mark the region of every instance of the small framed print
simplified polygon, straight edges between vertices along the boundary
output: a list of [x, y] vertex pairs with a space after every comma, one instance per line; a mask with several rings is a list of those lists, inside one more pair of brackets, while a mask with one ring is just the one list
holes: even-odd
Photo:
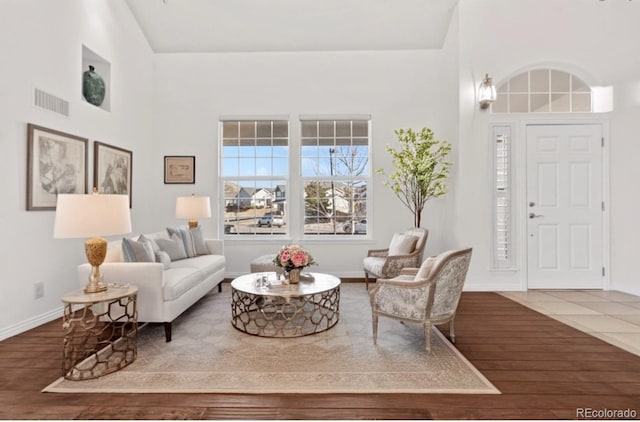
[[164, 184], [195, 184], [195, 156], [164, 156]]
[[101, 194], [123, 194], [129, 196], [130, 208], [132, 205], [132, 152], [118, 147], [95, 141], [94, 144], [94, 185]]
[[87, 194], [88, 175], [87, 177], [88, 139], [72, 135], [32, 124], [28, 124], [27, 167], [27, 210], [56, 210], [57, 194]]

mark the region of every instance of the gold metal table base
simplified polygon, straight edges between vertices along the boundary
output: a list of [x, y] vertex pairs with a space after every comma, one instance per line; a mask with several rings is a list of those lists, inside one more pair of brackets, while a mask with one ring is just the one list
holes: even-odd
[[231, 321], [233, 326], [239, 330], [252, 335], [267, 337], [299, 337], [325, 331], [332, 327], [338, 322], [339, 312], [340, 284], [328, 290], [316, 293], [286, 296], [264, 295], [238, 290], [232, 286]]
[[65, 306], [63, 318], [63, 327], [65, 334], [63, 352], [63, 377], [70, 380], [83, 380], [96, 378], [119, 370], [133, 362], [137, 356], [137, 318], [136, 297], [137, 287], [126, 289], [110, 289], [106, 292], [87, 294], [77, 292], [64, 298]]

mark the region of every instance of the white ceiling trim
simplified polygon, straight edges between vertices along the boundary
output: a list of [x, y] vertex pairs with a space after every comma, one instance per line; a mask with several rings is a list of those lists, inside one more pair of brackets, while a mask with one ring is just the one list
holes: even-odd
[[154, 51], [158, 53], [212, 52], [328, 51], [441, 49], [444, 43], [458, 0], [127, 0], [128, 5]]

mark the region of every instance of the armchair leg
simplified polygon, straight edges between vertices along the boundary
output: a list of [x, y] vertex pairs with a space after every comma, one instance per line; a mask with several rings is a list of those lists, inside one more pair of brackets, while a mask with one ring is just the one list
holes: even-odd
[[222, 283], [221, 281], [218, 285], [218, 291], [219, 293], [222, 292]]
[[377, 340], [378, 320], [378, 315], [374, 313], [373, 312], [372, 316], [373, 340], [373, 344], [375, 345], [377, 344]]
[[455, 333], [454, 320], [453, 318], [450, 322], [450, 336], [451, 342], [455, 344]]
[[365, 269], [364, 273], [365, 277], [364, 276], [365, 281], [365, 285], [367, 292], [368, 290], [368, 273]]
[[431, 341], [430, 337], [431, 329], [431, 324], [425, 321], [424, 325], [425, 345], [425, 350], [430, 353], [431, 347]]
[[172, 338], [172, 323], [170, 322], [164, 322], [164, 325], [166, 342], [170, 342]]

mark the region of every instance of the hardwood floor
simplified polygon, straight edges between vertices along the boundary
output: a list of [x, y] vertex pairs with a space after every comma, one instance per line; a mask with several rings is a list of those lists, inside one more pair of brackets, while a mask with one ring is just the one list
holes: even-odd
[[444, 419], [553, 419], [578, 418], [578, 408], [618, 410], [632, 409], [640, 416], [640, 357], [617, 348], [494, 293], [464, 292], [456, 321], [456, 347], [503, 393], [499, 395], [337, 394], [299, 395], [163, 394], [68, 394], [40, 393], [41, 389], [60, 376], [62, 336], [60, 321], [55, 321], [0, 342], [0, 418], [7, 419]]

